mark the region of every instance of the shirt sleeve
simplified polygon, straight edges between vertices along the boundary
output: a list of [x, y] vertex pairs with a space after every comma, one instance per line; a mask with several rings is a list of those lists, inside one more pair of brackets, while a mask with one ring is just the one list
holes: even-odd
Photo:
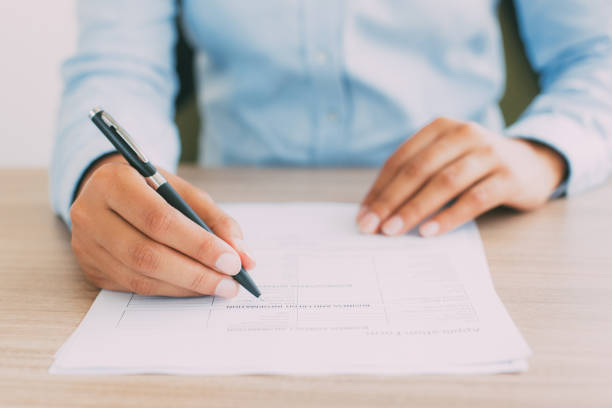
[[88, 113], [93, 107], [100, 106], [109, 112], [131, 135], [156, 165], [171, 171], [175, 170], [179, 153], [178, 135], [173, 121], [175, 96], [177, 85], [174, 63], [174, 46], [176, 39], [175, 17], [176, 13], [175, 1], [121, 0], [83, 0], [78, 2], [77, 13], [79, 28], [76, 54], [63, 64], [62, 73], [65, 85], [60, 107], [57, 134], [50, 169], [50, 191], [53, 208], [70, 227], [69, 211], [77, 184], [85, 170], [99, 157], [115, 149], [89, 120]]
[[515, 0], [517, 15], [526, 50], [531, 63], [540, 76], [541, 93], [537, 96], [517, 122], [506, 130], [509, 136], [531, 139], [556, 149], [567, 160], [569, 173], [564, 186], [567, 194], [578, 193], [603, 182], [611, 174], [612, 160], [612, 23], [612, 3], [608, 0]]

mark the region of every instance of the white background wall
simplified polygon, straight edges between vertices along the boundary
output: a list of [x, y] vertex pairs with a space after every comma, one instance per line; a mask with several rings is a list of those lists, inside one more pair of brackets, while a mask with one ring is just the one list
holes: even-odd
[[65, 58], [73, 53], [76, 42], [75, 0], [0, 0], [0, 167], [44, 167], [48, 165], [54, 138], [55, 121], [62, 84], [59, 71], [60, 64]]

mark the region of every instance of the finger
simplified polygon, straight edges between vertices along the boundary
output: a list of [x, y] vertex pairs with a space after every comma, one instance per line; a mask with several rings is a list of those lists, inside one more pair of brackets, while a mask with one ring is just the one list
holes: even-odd
[[130, 292], [129, 289], [110, 279], [109, 279], [107, 275], [95, 266], [90, 266], [86, 267], [82, 267], [86, 280], [97, 288], [110, 290], [124, 292]]
[[248, 248], [243, 238], [243, 233], [241, 228], [237, 222], [220, 208], [207, 193], [195, 187], [181, 178], [172, 174], [166, 173], [167, 177], [187, 202], [194, 210], [220, 238], [229, 244], [239, 253], [243, 266], [247, 269], [251, 269], [255, 267], [256, 263]]
[[442, 211], [420, 227], [419, 231], [422, 236], [429, 237], [442, 234], [451, 230], [475, 218], [479, 215], [502, 204], [509, 195], [509, 191], [507, 177], [500, 172], [493, 174], [489, 177], [478, 183], [461, 195], [457, 201], [447, 209]]
[[428, 146], [416, 156], [406, 162], [394, 178], [381, 192], [368, 207], [368, 213], [364, 216], [359, 224], [360, 230], [364, 233], [373, 233], [377, 231], [381, 222], [385, 221], [402, 204], [413, 196], [431, 177], [450, 163], [456, 160], [478, 146], [478, 138], [464, 130], [457, 130], [453, 129], [439, 137], [436, 141]]
[[382, 232], [386, 235], [400, 235], [411, 229], [427, 217], [440, 209], [451, 200], [471, 186], [491, 173], [499, 165], [496, 157], [483, 149], [466, 155], [451, 163], [435, 175], [431, 179], [414, 197], [400, 207], [382, 226]]
[[[102, 264], [96, 255], [101, 251], [99, 245], [90, 239], [81, 239], [80, 234], [77, 235], [76, 230], [73, 230], [72, 239], [72, 246], [80, 266], [87, 281], [98, 288], [119, 291], [130, 291], [111, 279], [110, 279], [108, 275], [97, 267]], [[86, 246], [87, 250], [81, 250]]]
[[87, 280], [98, 288], [126, 292], [132, 292], [144, 295], [153, 295], [179, 297], [200, 296], [199, 293], [184, 289], [134, 272], [118, 261], [102, 247], [94, 242], [89, 243], [88, 259], [81, 264]]
[[365, 214], [367, 206], [379, 195], [382, 190], [396, 175], [406, 161], [413, 157], [425, 147], [435, 140], [439, 134], [450, 127], [457, 126], [457, 122], [453, 120], [445, 118], [438, 118], [427, 125], [411, 137], [390, 156], [383, 166], [373, 185], [362, 202], [362, 208], [357, 216], [358, 220]]
[[99, 287], [111, 290], [116, 290], [136, 293], [140, 295], [149, 296], [190, 297], [197, 296], [201, 296], [201, 293], [180, 287], [172, 284], [137, 272], [119, 261], [103, 247], [97, 245], [92, 251], [92, 257], [96, 259], [96, 263], [104, 278], [94, 283]]
[[123, 174], [115, 178], [115, 184], [109, 188], [113, 190], [107, 196], [107, 203], [111, 209], [144, 234], [156, 241], [185, 254], [190, 257], [211, 268], [228, 275], [234, 275], [239, 272], [241, 265], [240, 258], [234, 249], [220, 238], [202, 228], [171, 206], [158, 194], [131, 168], [121, 169]]
[[[231, 297], [236, 295], [238, 291], [238, 286], [234, 279], [213, 270], [185, 255], [173, 249], [154, 241], [127, 223], [116, 214], [112, 214], [101, 223], [96, 237], [98, 244], [115, 257], [120, 262], [134, 272], [201, 294], [214, 294], [225, 297]], [[116, 238], [120, 236], [120, 241]]]
[[[93, 285], [99, 288], [121, 291], [126, 291], [128, 290], [115, 282], [109, 279], [107, 275], [100, 270], [97, 266], [98, 262], [94, 259], [92, 257], [91, 251], [88, 251], [87, 256], [76, 257], [86, 280]], [[98, 244], [93, 243], [94, 247]]]

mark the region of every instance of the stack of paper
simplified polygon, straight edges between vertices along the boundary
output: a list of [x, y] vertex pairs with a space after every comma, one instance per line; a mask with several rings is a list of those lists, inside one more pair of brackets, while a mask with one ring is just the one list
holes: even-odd
[[297, 204], [227, 204], [224, 208], [241, 223], [259, 266], [250, 274], [263, 292], [264, 301], [259, 301], [244, 291], [233, 300], [208, 297], [177, 299], [148, 297], [102, 290], [78, 329], [58, 352], [50, 371], [54, 373], [137, 373], [213, 374], [271, 373], [316, 375], [345, 373], [397, 375], [413, 373], [475, 373], [523, 371], [530, 351], [496, 294], [491, 282], [478, 231], [474, 222], [439, 238], [425, 239], [409, 234], [402, 237], [365, 236], [358, 233], [354, 225], [355, 205], [334, 203]]

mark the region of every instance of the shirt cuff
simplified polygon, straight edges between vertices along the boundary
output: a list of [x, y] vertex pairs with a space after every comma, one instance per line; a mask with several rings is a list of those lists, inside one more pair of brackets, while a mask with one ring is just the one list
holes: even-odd
[[71, 228], [70, 209], [74, 195], [76, 191], [78, 181], [81, 180], [84, 171], [96, 160], [100, 157], [113, 151], [113, 147], [104, 137], [97, 140], [92, 140], [84, 146], [81, 146], [71, 159], [65, 161], [61, 167], [51, 171], [51, 195], [53, 206], [56, 212], [65, 221], [69, 228]]
[[[116, 151], [112, 145], [100, 132], [94, 125], [87, 120], [78, 124], [62, 139], [62, 143], [57, 144], [53, 156], [50, 172], [50, 188], [51, 200], [54, 210], [71, 229], [70, 209], [78, 184], [84, 173], [94, 161], [107, 154]], [[162, 124], [157, 121], [149, 126], [141, 126], [137, 133], [141, 135], [153, 135], [157, 137], [143, 138], [130, 133], [154, 165], [172, 172], [176, 171], [179, 153], [173, 138], [177, 138], [175, 129], [172, 124]]]
[[608, 173], [608, 168], [607, 148], [598, 135], [593, 135], [586, 127], [569, 117], [552, 113], [550, 114], [536, 114], [527, 116], [508, 128], [505, 133], [509, 137], [526, 139], [535, 141], [551, 148], [560, 154], [565, 160], [567, 164], [567, 177], [554, 191], [550, 198], [555, 198], [565, 194], [572, 195], [583, 191], [604, 181]]

